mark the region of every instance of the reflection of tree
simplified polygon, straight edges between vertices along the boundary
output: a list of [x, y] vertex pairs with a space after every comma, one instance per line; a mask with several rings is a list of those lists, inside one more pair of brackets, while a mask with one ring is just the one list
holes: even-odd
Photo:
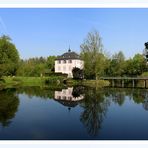
[[125, 92], [123, 91], [114, 91], [110, 94], [112, 95], [111, 98], [112, 96], [112, 101], [116, 103], [120, 106], [122, 106], [124, 104], [125, 98]]
[[133, 98], [134, 102], [138, 104], [142, 103], [144, 109], [147, 110], [148, 110], [148, 91], [144, 89], [139, 89], [138, 91], [138, 89], [134, 91], [133, 94]]
[[133, 98], [134, 102], [138, 104], [143, 103], [143, 102], [145, 98], [146, 93], [145, 95], [146, 91], [147, 90], [142, 89], [144, 90], [140, 89], [135, 89], [137, 90], [134, 90], [132, 94], [133, 94]]
[[114, 89], [116, 88], [112, 89], [111, 88], [107, 90], [107, 93], [104, 93], [109, 97], [113, 99], [111, 100], [119, 104], [120, 105], [122, 105], [124, 103], [125, 97], [126, 96], [127, 96], [135, 102], [133, 103], [140, 104], [142, 103], [144, 109], [147, 110], [148, 110], [148, 91], [145, 89], [122, 89], [124, 88], [120, 89]]
[[14, 118], [16, 112], [18, 108], [19, 102], [19, 100], [16, 94], [15, 95], [15, 91], [11, 89], [6, 90], [0, 91], [0, 122], [1, 122], [3, 126], [7, 126], [11, 123], [11, 119]]
[[105, 99], [103, 95], [100, 91], [98, 91], [95, 89], [88, 90], [86, 90], [84, 102], [82, 104], [83, 109], [84, 107], [84, 111], [81, 115], [80, 121], [84, 124], [87, 129], [88, 133], [92, 136], [94, 136], [98, 134], [98, 130], [101, 128], [101, 124], [106, 113], [107, 109], [107, 108], [109, 105], [109, 100]]
[[148, 111], [148, 92], [146, 90], [144, 94], [143, 92], [144, 99], [143, 100], [143, 108]]
[[80, 95], [84, 94], [84, 87], [82, 86], [75, 86], [73, 87], [72, 96], [76, 98], [76, 97], [80, 97]]
[[26, 87], [18, 88], [17, 91], [19, 93], [23, 93], [27, 94], [31, 99], [33, 96], [40, 97], [43, 99], [52, 98], [54, 98], [54, 89], [50, 88], [46, 87], [48, 88], [42, 88], [37, 86], [34, 86], [30, 87]]
[[148, 111], [148, 99], [145, 99], [143, 103], [143, 108]]

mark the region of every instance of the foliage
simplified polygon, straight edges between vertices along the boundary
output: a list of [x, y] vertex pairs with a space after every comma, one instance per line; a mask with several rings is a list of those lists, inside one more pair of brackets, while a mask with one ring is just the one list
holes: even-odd
[[56, 57], [57, 56], [48, 56], [47, 60], [47, 64], [46, 62], [48, 69], [49, 67], [50, 71], [54, 72], [54, 66], [56, 65], [54, 65]]
[[81, 79], [81, 81], [84, 77], [84, 75], [83, 70], [77, 67], [74, 67], [72, 70], [74, 80], [75, 79]]
[[48, 74], [53, 73], [54, 69], [54, 64], [55, 56], [49, 56], [48, 58], [38, 57], [40, 58], [35, 57], [37, 58], [30, 58], [27, 60], [22, 60], [20, 63], [19, 67], [17, 71], [17, 75], [20, 76], [32, 76], [30, 77], [34, 76], [36, 77], [46, 75], [50, 75]]
[[7, 36], [3, 35], [5, 36], [0, 37], [0, 77], [10, 75], [14, 75], [16, 74], [17, 66], [18, 68], [19, 59], [19, 55], [17, 50], [15, 46], [11, 41], [11, 39]]
[[53, 73], [48, 73], [47, 77], [48, 76], [61, 76], [67, 78], [68, 74], [62, 73], [58, 73], [60, 72], [56, 73], [52, 72]]
[[79, 97], [84, 94], [84, 87], [82, 86], [75, 86], [73, 87], [72, 96], [75, 98]]
[[103, 50], [103, 47], [101, 38], [98, 32], [99, 31], [94, 30], [93, 32], [89, 32], [86, 38], [83, 43], [82, 43], [80, 47], [81, 47], [81, 56], [84, 61], [84, 73], [86, 78], [98, 78], [98, 76], [102, 76], [104, 74], [104, 70], [106, 67], [106, 56]]
[[131, 76], [135, 76], [140, 75], [147, 70], [147, 66], [144, 56], [140, 54], [136, 54], [133, 58], [134, 59], [130, 59], [126, 61], [126, 67], [125, 71], [126, 75]]
[[108, 76], [123, 76], [124, 75], [125, 63], [125, 59], [124, 55], [122, 51], [118, 51], [120, 52], [114, 54], [112, 57], [112, 59], [110, 59], [108, 68], [107, 68], [106, 72]]

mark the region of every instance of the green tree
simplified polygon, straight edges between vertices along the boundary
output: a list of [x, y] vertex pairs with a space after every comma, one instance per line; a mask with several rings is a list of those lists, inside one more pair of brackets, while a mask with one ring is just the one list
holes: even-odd
[[123, 76], [124, 75], [125, 63], [125, 59], [124, 55], [122, 51], [117, 52], [119, 53], [115, 53], [112, 57], [112, 59], [110, 59], [110, 63], [108, 69], [108, 75], [111, 76]]
[[11, 75], [15, 75], [16, 73], [16, 71], [18, 67], [19, 59], [19, 55], [17, 50], [15, 46], [11, 41], [11, 39], [7, 36], [3, 35], [5, 36], [0, 37], [0, 77], [3, 76]]
[[140, 75], [147, 70], [146, 60], [145, 60], [144, 56], [140, 54], [136, 54], [133, 58], [134, 59], [130, 59], [126, 61], [126, 68], [125, 69], [126, 75], [131, 76], [135, 76]]
[[72, 69], [73, 77], [75, 79], [83, 79], [84, 78], [84, 74], [82, 69], [75, 67]]
[[55, 62], [56, 56], [48, 56], [47, 61], [47, 65], [49, 70], [53, 72], [54, 70]]
[[86, 38], [82, 44], [80, 45], [81, 51], [81, 56], [84, 61], [84, 73], [86, 78], [91, 78], [89, 79], [96, 78], [97, 80], [98, 76], [102, 76], [104, 74], [104, 70], [106, 67], [106, 57], [103, 50], [103, 46], [101, 38], [98, 32], [99, 31], [94, 30], [93, 32], [89, 32]]
[[43, 75], [47, 72], [48, 73], [50, 73], [54, 71], [54, 62], [56, 57], [54, 56], [50, 56], [47, 58], [40, 57], [38, 58], [39, 57], [31, 58], [30, 58], [26, 60], [21, 60], [20, 65], [19, 63], [19, 67], [17, 71], [17, 75], [20, 76], [39, 76]]

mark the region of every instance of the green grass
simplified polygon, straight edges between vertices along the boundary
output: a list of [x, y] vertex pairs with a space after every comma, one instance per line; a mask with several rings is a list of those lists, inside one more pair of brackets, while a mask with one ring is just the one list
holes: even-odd
[[67, 82], [67, 84], [71, 86], [74, 85], [81, 85], [91, 87], [100, 87], [109, 86], [109, 81], [101, 80], [96, 80], [98, 81], [94, 80], [78, 80], [68, 79]]
[[48, 82], [48, 85], [59, 85], [62, 81], [64, 78], [60, 76], [58, 77], [59, 76], [44, 77], [6, 77], [6, 76], [2, 78], [3, 80], [2, 84], [1, 82], [0, 85], [3, 86], [8, 86], [6, 87], [15, 86], [40, 86], [45, 85], [45, 83], [48, 79], [49, 84]]
[[28, 86], [33, 85], [37, 85], [38, 86], [42, 84], [42, 80], [43, 81], [41, 77], [4, 77], [5, 84], [8, 85], [30, 85]]
[[[15, 85], [15, 87], [26, 86], [41, 86], [45, 87], [49, 88], [47, 87], [52, 87], [61, 89], [61, 88], [66, 86], [64, 85], [63, 80], [66, 78], [64, 77], [58, 76], [42, 77], [17, 77], [19, 76], [15, 77], [5, 77], [7, 76], [3, 77], [1, 81], [0, 82], [0, 87], [3, 88], [3, 87], [6, 88], [14, 87]], [[97, 80], [78, 80], [68, 79], [66, 85], [69, 86], [80, 85], [92, 87], [102, 87], [110, 85], [108, 81], [101, 80], [95, 81]]]

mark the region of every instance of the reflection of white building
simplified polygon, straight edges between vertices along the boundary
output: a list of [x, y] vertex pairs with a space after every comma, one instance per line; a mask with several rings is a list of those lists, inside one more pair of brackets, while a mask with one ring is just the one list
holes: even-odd
[[68, 77], [73, 77], [72, 73], [72, 69], [75, 67], [82, 69], [83, 69], [84, 65], [84, 61], [81, 60], [79, 55], [77, 53], [73, 52], [72, 53], [70, 49], [69, 48], [68, 52], [67, 52], [60, 56], [59, 55], [55, 61], [55, 73], [59, 73], [68, 74]]
[[70, 87], [66, 89], [62, 89], [62, 91], [55, 91], [55, 98], [54, 96], [55, 100], [65, 101], [69, 101], [73, 102], [74, 100], [74, 102], [79, 101], [84, 99], [84, 97], [85, 96], [81, 95], [78, 97], [73, 97], [72, 93], [73, 91], [73, 87]]

